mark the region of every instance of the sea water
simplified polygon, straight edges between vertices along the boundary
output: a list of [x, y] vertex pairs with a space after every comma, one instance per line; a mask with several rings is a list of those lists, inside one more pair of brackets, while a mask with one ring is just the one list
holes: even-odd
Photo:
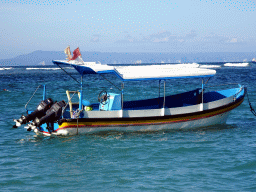
[[[17, 129], [11, 128], [14, 124], [13, 120], [26, 112], [24, 107], [38, 86], [45, 83], [47, 90], [47, 96], [57, 101], [63, 100], [67, 101], [65, 90], [79, 90], [79, 84], [60, 70], [27, 70], [21, 67], [0, 71], [0, 112], [0, 191], [256, 191], [256, 118], [250, 111], [247, 96], [241, 105], [231, 112], [226, 125], [221, 125], [190, 130], [147, 132], [139, 133], [111, 132], [99, 134], [82, 135], [67, 137], [47, 137], [37, 136], [32, 132], [28, 132], [22, 127]], [[230, 83], [239, 83], [248, 87], [248, 93], [251, 104], [256, 110], [256, 66], [251, 63], [248, 67], [240, 68], [223, 67], [216, 69], [217, 74], [207, 82], [208, 86]], [[116, 85], [111, 84], [100, 76], [89, 75], [84, 78], [84, 97], [92, 102], [97, 102], [98, 94], [103, 90], [109, 92], [120, 93], [115, 87], [120, 87], [122, 82], [110, 75], [104, 76]], [[153, 98], [159, 96], [159, 81], [137, 82], [125, 83], [124, 100]], [[166, 94], [178, 93], [201, 86], [201, 79], [186, 79], [184, 80], [167, 80], [166, 85]], [[33, 111], [42, 99], [42, 90], [40, 87], [26, 108]], [[79, 76], [74, 71], [70, 70], [71, 75], [79, 80]], [[163, 96], [163, 83], [161, 83], [160, 95]]]

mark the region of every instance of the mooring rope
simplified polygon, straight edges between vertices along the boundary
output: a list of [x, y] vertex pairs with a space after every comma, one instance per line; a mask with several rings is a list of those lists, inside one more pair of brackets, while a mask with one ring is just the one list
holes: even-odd
[[252, 113], [252, 114], [256, 116], [256, 113], [251, 104], [249, 98], [248, 93], [247, 91], [248, 104], [249, 102], [250, 109]]

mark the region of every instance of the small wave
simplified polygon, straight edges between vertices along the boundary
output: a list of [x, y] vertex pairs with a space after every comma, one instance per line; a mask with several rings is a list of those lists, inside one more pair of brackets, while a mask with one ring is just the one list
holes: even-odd
[[7, 68], [5, 67], [1, 68], [0, 69], [1, 70], [9, 70], [14, 68], [11, 67]]
[[26, 68], [26, 70], [59, 70], [61, 68]]
[[221, 68], [221, 66], [219, 65], [200, 65], [200, 68]]

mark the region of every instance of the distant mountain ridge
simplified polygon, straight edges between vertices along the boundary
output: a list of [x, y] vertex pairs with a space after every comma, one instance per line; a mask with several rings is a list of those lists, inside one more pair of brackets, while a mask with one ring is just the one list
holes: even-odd
[[[88, 61], [99, 62], [106, 64], [121, 64], [144, 63], [175, 63], [202, 62], [242, 62], [245, 60], [250, 61], [256, 57], [256, 52], [243, 52], [235, 53], [231, 52], [221, 53], [216, 52], [212, 53], [130, 53], [92, 52], [82, 52], [82, 57], [84, 61]], [[35, 51], [28, 54], [21, 55], [14, 58], [8, 59], [0, 59], [0, 66], [32, 66], [39, 65], [44, 61], [45, 65], [52, 65], [52, 60], [65, 60], [66, 56], [63, 51]]]

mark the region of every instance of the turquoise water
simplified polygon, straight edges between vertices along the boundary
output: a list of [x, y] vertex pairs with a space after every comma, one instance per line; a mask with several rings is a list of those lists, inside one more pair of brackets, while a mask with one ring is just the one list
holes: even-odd
[[[2, 191], [120, 191], [256, 191], [256, 117], [251, 114], [247, 98], [241, 106], [231, 112], [226, 125], [209, 127], [198, 129], [182, 131], [167, 131], [136, 133], [129, 133], [117, 132], [54, 138], [37, 136], [32, 132], [28, 132], [22, 127], [13, 130], [13, 118], [19, 118], [21, 114], [25, 114], [24, 106], [36, 88], [40, 84], [47, 84], [48, 96], [56, 100], [66, 99], [65, 89], [76, 90], [80, 87], [60, 70], [25, 70], [25, 68], [17, 68], [0, 72], [0, 90], [5, 89], [9, 90], [0, 92], [1, 104], [0, 128], [1, 132], [0, 141], [0, 187]], [[217, 70], [216, 76], [209, 81], [208, 86], [226, 83], [239, 83], [248, 87], [248, 92], [251, 103], [256, 109], [256, 91], [255, 78], [256, 66], [252, 64], [245, 68], [233, 68], [223, 67]], [[158, 96], [158, 82], [146, 83], [129, 83], [125, 85], [125, 100], [134, 99], [149, 98], [153, 96]], [[118, 92], [114, 87], [100, 78], [90, 75], [84, 79], [85, 86], [84, 92], [89, 100], [96, 103], [98, 94], [103, 89], [109, 91]], [[201, 86], [199, 79], [191, 80], [167, 81], [167, 90], [168, 94], [179, 92]], [[42, 98], [42, 90], [39, 91], [28, 107], [34, 109]], [[120, 86], [120, 82], [111, 76], [106, 76]], [[133, 94], [128, 93], [132, 90]]]

